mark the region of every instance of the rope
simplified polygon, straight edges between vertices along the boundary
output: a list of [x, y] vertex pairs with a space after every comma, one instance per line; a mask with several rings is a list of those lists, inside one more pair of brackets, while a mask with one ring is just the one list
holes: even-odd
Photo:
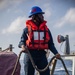
[[[52, 57], [47, 66], [43, 69], [38, 69], [34, 62], [30, 53], [27, 47], [26, 48], [27, 51], [32, 64], [35, 69], [40, 72], [43, 72], [47, 70], [53, 60], [53, 59], [57, 58], [54, 56]], [[69, 75], [68, 71], [66, 67], [62, 58], [59, 58], [59, 61], [60, 59], [64, 67], [67, 74], [68, 75]]]
[[52, 58], [48, 64], [44, 69], [38, 69], [33, 60], [32, 59], [31, 55], [29, 55], [31, 61], [33, 66], [37, 71], [42, 72], [46, 71], [50, 65], [52, 61], [55, 57]]
[[69, 75], [68, 71], [63, 60], [63, 59], [60, 58], [59, 61], [60, 59], [66, 72], [66, 75]]
[[26, 48], [26, 49], [28, 53], [30, 59], [33, 66], [37, 71], [42, 72], [46, 71], [50, 65], [52, 61], [55, 57], [55, 56], [51, 59], [47, 66], [43, 69], [38, 69], [34, 62], [30, 53], [27, 47]]
[[13, 70], [11, 75], [14, 75], [18, 64], [20, 57], [23, 51], [22, 50], [19, 54], [18, 58], [17, 59]]
[[[28, 54], [32, 64], [35, 69], [39, 72], [43, 72], [47, 70], [53, 60], [53, 59], [57, 58], [54, 56], [52, 57], [47, 66], [43, 69], [38, 69], [34, 62], [30, 53], [27, 47], [26, 46], [26, 50]], [[15, 71], [17, 67], [17, 65], [19, 61], [21, 55], [23, 51], [21, 51], [18, 58], [17, 59], [17, 60], [12, 73], [11, 75], [14, 75]], [[59, 58], [59, 61], [60, 59], [64, 67], [67, 74], [68, 75], [69, 75], [68, 71], [66, 67], [62, 58]]]

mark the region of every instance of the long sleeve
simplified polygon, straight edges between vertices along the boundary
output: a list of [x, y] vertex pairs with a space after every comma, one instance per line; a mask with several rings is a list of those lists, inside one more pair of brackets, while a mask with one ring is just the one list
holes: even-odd
[[58, 52], [56, 49], [54, 45], [52, 36], [50, 31], [49, 29], [50, 41], [48, 43], [49, 48], [52, 53], [56, 55]]
[[26, 40], [28, 39], [26, 33], [28, 33], [28, 29], [26, 27], [23, 31], [20, 42], [19, 43], [18, 47], [21, 48], [21, 45], [26, 45]]

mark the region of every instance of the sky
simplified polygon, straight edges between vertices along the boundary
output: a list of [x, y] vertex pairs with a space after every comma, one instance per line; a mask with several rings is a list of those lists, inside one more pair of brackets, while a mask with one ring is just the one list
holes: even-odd
[[[9, 45], [9, 44], [13, 44], [14, 47], [13, 52], [14, 52], [18, 55], [21, 50], [22, 49], [18, 48], [18, 46], [23, 30], [25, 27], [25, 21], [29, 19], [29, 17], [28, 19], [30, 9], [34, 6], [39, 6], [42, 10], [44, 13], [45, 11], [44, 18], [47, 22], [47, 25], [50, 30], [51, 31], [55, 46], [60, 54], [62, 54], [64, 52], [64, 48], [65, 44], [63, 42], [62, 46], [57, 41], [57, 37], [59, 34], [64, 36], [65, 37], [67, 35], [69, 35], [70, 50], [73, 51], [75, 50], [75, 0], [0, 0], [0, 47], [2, 47], [2, 49], [6, 49]], [[59, 47], [61, 46], [61, 48]]]

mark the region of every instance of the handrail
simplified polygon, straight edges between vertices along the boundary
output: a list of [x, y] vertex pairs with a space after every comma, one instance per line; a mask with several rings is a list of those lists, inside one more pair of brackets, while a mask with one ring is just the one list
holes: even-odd
[[66, 57], [75, 56], [75, 55], [61, 55], [61, 57]]

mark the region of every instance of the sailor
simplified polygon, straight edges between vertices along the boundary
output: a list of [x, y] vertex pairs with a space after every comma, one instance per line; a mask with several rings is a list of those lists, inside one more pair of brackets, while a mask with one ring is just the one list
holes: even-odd
[[[21, 37], [21, 39], [19, 43], [19, 47], [23, 49], [22, 50], [25, 52], [24, 61], [24, 67], [25, 75], [34, 75], [35, 71], [35, 69], [33, 67], [29, 57], [28, 58], [28, 54], [25, 48], [25, 46], [27, 46], [32, 57], [35, 63], [39, 69], [41, 69], [45, 68], [48, 63], [46, 56], [46, 52], [45, 49], [49, 49], [56, 57], [56, 58], [60, 58], [60, 55], [54, 45], [52, 35], [49, 29], [46, 24], [48, 22], [44, 20], [44, 18], [43, 14], [45, 14], [40, 7], [36, 6], [33, 6], [30, 11], [29, 13], [29, 17], [30, 19], [26, 21], [26, 26], [23, 31], [23, 33]], [[45, 71], [40, 73], [40, 75], [50, 75], [50, 71], [49, 68]]]

